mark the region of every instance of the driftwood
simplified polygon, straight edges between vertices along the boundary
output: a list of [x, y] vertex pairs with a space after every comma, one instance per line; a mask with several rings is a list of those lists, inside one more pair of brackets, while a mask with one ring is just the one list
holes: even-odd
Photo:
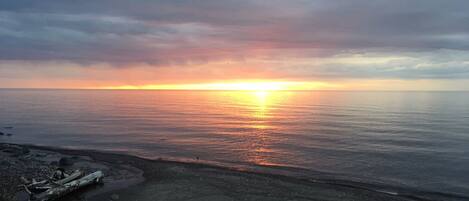
[[79, 178], [83, 176], [84, 176], [82, 171], [78, 170], [75, 171], [67, 177], [65, 178], [54, 182], [55, 184], [62, 185], [69, 182]]
[[84, 175], [82, 171], [78, 170], [77, 170], [72, 173], [73, 174], [67, 175], [69, 174], [64, 174], [65, 178], [58, 180], [49, 180], [37, 181], [34, 178], [30, 181], [24, 177], [19, 178], [23, 181], [23, 185], [19, 185], [23, 187], [27, 193], [31, 195], [43, 192], [58, 185], [62, 185], [66, 183], [70, 182], [83, 176]]
[[74, 173], [67, 177], [61, 180], [54, 182], [50, 187], [49, 185], [47, 190], [41, 193], [36, 195], [32, 195], [33, 200], [43, 201], [47, 201], [54, 200], [80, 188], [93, 184], [102, 182], [104, 175], [101, 171], [97, 171], [93, 173], [83, 177], [80, 176], [82, 175], [81, 171], [75, 171]]

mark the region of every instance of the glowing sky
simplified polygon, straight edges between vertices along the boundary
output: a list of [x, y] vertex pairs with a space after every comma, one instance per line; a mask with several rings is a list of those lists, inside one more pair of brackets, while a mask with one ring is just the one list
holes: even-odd
[[194, 0], [190, 1], [168, 0], [98, 0], [92, 1], [24, 0], [0, 1], [0, 88], [65, 88], [190, 89], [252, 88], [277, 89], [398, 90], [469, 90], [469, 0], [249, 0]]

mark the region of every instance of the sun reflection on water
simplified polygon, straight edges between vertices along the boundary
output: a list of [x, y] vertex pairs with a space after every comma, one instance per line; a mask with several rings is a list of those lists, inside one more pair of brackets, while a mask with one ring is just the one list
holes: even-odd
[[247, 128], [247, 131], [241, 133], [237, 133], [237, 135], [242, 135], [245, 139], [241, 145], [245, 153], [245, 160], [258, 165], [277, 165], [271, 160], [277, 154], [282, 154], [280, 150], [274, 149], [274, 144], [278, 143], [281, 139], [277, 136], [275, 136], [275, 131], [281, 129], [272, 123], [276, 116], [276, 106], [289, 98], [290, 92], [284, 91], [231, 91], [226, 93], [223, 95], [229, 97], [229, 101], [239, 106], [233, 112], [244, 119], [243, 125]]

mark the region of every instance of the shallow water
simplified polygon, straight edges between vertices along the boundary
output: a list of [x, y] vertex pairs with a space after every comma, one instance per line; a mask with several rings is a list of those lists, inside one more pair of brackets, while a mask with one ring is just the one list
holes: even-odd
[[183, 160], [194, 160], [198, 157], [200, 161], [238, 167], [255, 168], [259, 165], [273, 166], [287, 174], [294, 174], [303, 168], [311, 171], [303, 171], [303, 176], [317, 177], [318, 171], [325, 178], [348, 180], [372, 184], [379, 184], [426, 191], [466, 195], [469, 189], [469, 92], [286, 92], [190, 91], [110, 91], [88, 90], [9, 90], [0, 90], [0, 127], [14, 126], [12, 129], [0, 128], [1, 132], [14, 134], [0, 136], [0, 142], [27, 143], [42, 145], [117, 151], [152, 158], [169, 158]]

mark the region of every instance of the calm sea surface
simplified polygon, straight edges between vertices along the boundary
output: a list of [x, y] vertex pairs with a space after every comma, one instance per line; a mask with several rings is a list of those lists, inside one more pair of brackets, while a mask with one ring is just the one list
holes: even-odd
[[[0, 142], [25, 143], [43, 145], [104, 150], [122, 152], [149, 158], [164, 158], [193, 161], [199, 156], [199, 162], [203, 162], [269, 171], [280, 171], [286, 174], [346, 180], [386, 186], [396, 186], [414, 190], [469, 195], [469, 93], [465, 92], [248, 92], [226, 91], [110, 91], [88, 90], [8, 90], [0, 90], [0, 131], [13, 134], [12, 136], [0, 136]], [[12, 125], [13, 129], [4, 128]]]

